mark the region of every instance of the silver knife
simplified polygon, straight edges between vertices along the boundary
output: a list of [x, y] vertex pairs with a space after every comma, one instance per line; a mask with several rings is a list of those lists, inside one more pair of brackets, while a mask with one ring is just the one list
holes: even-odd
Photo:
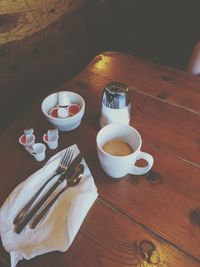
[[14, 231], [19, 234], [21, 233], [21, 232], [30, 221], [35, 215], [38, 211], [51, 196], [57, 188], [65, 179], [69, 179], [73, 173], [77, 165], [81, 162], [82, 158], [83, 158], [82, 153], [79, 153], [72, 161], [70, 165], [69, 165], [65, 174], [61, 175], [57, 181], [40, 200], [30, 211], [24, 219], [18, 223], [14, 224]]

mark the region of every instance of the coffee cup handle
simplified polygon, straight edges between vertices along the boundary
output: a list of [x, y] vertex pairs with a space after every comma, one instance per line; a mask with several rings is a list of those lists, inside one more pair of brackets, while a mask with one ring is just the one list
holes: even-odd
[[131, 174], [138, 175], [142, 175], [146, 173], [152, 168], [154, 160], [152, 156], [149, 154], [145, 152], [140, 151], [137, 157], [137, 160], [144, 159], [147, 163], [148, 164], [144, 167], [139, 167], [134, 165], [129, 172]]

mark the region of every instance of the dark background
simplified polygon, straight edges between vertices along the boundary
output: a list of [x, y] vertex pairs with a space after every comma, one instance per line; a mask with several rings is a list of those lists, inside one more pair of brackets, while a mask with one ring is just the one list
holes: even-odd
[[164, 0], [122, 0], [104, 1], [93, 0], [86, 1], [87, 5], [88, 19], [88, 27], [90, 28], [91, 46], [91, 50], [95, 54], [96, 51], [116, 50], [130, 53], [162, 65], [167, 65], [176, 68], [185, 69], [194, 46], [200, 38], [200, 1], [189, 0], [185, 1], [175, 0], [168, 1]]

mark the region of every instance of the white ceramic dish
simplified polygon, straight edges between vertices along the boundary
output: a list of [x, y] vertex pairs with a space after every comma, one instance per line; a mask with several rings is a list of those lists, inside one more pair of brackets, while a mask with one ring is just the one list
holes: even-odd
[[70, 131], [76, 129], [80, 124], [85, 111], [85, 102], [83, 98], [78, 94], [70, 91], [62, 91], [63, 94], [64, 92], [69, 99], [71, 103], [75, 103], [79, 105], [80, 107], [80, 111], [76, 114], [72, 116], [65, 118], [58, 118], [54, 117], [49, 114], [49, 111], [58, 104], [58, 92], [52, 94], [46, 97], [43, 101], [41, 105], [41, 109], [47, 120], [56, 128], [61, 131]]

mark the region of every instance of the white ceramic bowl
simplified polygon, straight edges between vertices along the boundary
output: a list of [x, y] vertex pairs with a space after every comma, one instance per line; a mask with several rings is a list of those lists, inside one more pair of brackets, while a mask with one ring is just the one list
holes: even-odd
[[50, 123], [54, 125], [54, 127], [61, 131], [70, 131], [77, 128], [80, 124], [85, 111], [85, 102], [83, 98], [78, 94], [70, 91], [62, 91], [63, 94], [65, 92], [71, 103], [75, 103], [79, 105], [80, 107], [80, 111], [76, 114], [72, 116], [65, 118], [58, 118], [52, 117], [49, 113], [50, 110], [58, 104], [58, 92], [52, 94], [46, 97], [43, 101], [41, 105], [41, 107], [42, 111], [46, 118]]

